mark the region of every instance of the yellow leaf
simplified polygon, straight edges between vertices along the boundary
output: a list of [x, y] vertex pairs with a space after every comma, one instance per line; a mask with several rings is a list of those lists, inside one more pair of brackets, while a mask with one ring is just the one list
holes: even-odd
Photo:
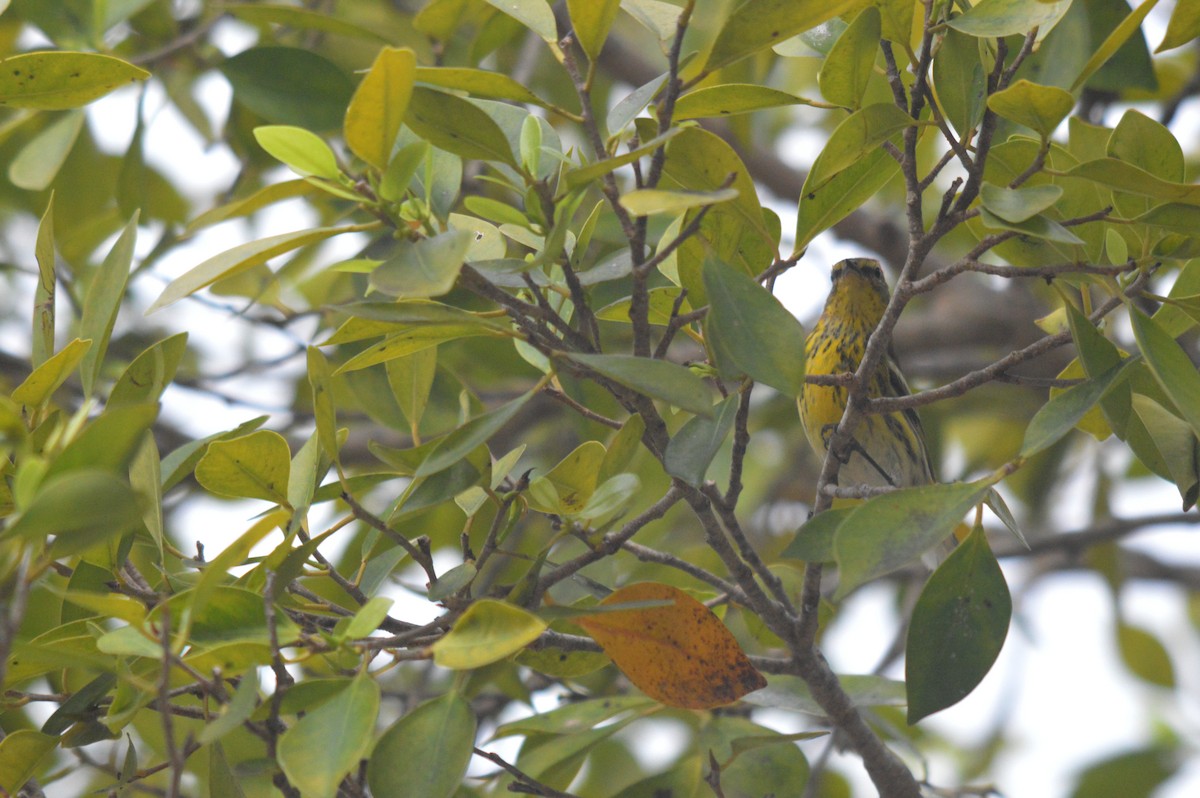
[[381, 171], [387, 166], [395, 139], [406, 113], [416, 74], [416, 57], [411, 49], [385, 47], [380, 52], [370, 69], [356, 90], [347, 109], [344, 124], [344, 132], [347, 145], [359, 157]]
[[733, 636], [712, 611], [679, 589], [660, 583], [638, 583], [618, 590], [603, 600], [601, 606], [651, 601], [673, 601], [671, 605], [628, 610], [581, 617], [575, 620], [601, 645], [614, 662], [636, 686], [649, 696], [669, 706], [693, 709], [705, 709], [731, 703], [748, 693], [766, 686], [766, 680], [753, 666]]

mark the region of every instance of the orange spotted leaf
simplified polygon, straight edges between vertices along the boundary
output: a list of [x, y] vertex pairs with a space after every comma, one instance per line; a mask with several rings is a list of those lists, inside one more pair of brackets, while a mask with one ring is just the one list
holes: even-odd
[[693, 709], [705, 709], [731, 703], [748, 693], [766, 686], [766, 680], [754, 667], [724, 624], [705, 606], [677, 588], [657, 583], [637, 583], [616, 591], [602, 601], [602, 606], [651, 601], [670, 601], [674, 603], [624, 611], [614, 611], [575, 619], [601, 646], [633, 684], [649, 696], [669, 706]]

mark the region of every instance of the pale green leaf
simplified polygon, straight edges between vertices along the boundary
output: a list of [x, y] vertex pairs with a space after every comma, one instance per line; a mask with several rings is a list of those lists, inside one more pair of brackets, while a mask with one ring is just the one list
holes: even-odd
[[380, 701], [380, 687], [373, 677], [364, 673], [351, 681], [344, 690], [307, 713], [281, 736], [278, 743], [278, 761], [291, 784], [307, 798], [334, 798], [338, 791], [338, 785], [345, 776], [358, 768], [359, 762], [366, 754], [371, 744]]
[[254, 137], [265, 151], [301, 176], [315, 176], [337, 181], [341, 173], [333, 152], [321, 138], [307, 130], [295, 126], [273, 125], [254, 128]]
[[381, 171], [388, 167], [394, 143], [402, 125], [416, 77], [416, 58], [413, 50], [386, 47], [382, 49], [357, 88], [346, 111], [344, 123], [344, 134], [347, 145], [357, 156]]
[[[451, 798], [459, 789], [473, 752], [476, 729], [475, 715], [467, 701], [456, 692], [447, 692], [442, 695], [416, 707], [386, 730], [375, 745], [367, 769], [367, 780], [373, 794], [393, 798]], [[411, 763], [421, 763], [421, 767], [413, 767]]]
[[287, 503], [286, 492], [290, 470], [290, 451], [286, 440], [275, 431], [262, 430], [230, 440], [212, 442], [196, 466], [196, 480], [208, 490], [222, 496], [245, 498], [257, 498], [280, 504]]
[[482, 599], [472, 604], [455, 623], [451, 630], [431, 646], [436, 664], [453, 669], [470, 669], [482, 667], [510, 656], [538, 638], [547, 628], [546, 622], [525, 610], [512, 604], [492, 599]]
[[0, 60], [0, 106], [46, 110], [62, 110], [82, 107], [122, 86], [148, 78], [150, 73], [118, 58], [97, 53], [56, 51], [24, 53]]

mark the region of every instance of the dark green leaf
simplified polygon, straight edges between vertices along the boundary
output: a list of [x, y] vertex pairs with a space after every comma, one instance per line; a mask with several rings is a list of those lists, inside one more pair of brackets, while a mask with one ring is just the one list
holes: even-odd
[[888, 573], [913, 561], [949, 536], [968, 510], [980, 502], [990, 486], [988, 480], [978, 482], [941, 484], [904, 489], [877, 496], [854, 508], [838, 529], [834, 543], [835, 557], [839, 567], [839, 583], [835, 598], [840, 599], [865, 582]]
[[1012, 609], [1011, 597], [1003, 575], [989, 547], [982, 527], [977, 527], [948, 557], [929, 579], [913, 611], [906, 644], [906, 679], [908, 700], [908, 722], [912, 724], [933, 713], [957, 703], [979, 684], [995, 662], [1006, 638]]
[[702, 486], [711, 462], [724, 443], [733, 425], [737, 412], [739, 395], [733, 393], [716, 406], [714, 418], [693, 417], [670, 439], [665, 456], [664, 467], [668, 473], [695, 487]]
[[871, 5], [861, 11], [837, 40], [828, 54], [818, 75], [818, 84], [825, 99], [834, 104], [854, 109], [859, 108], [868, 83], [873, 73], [875, 60], [878, 53], [881, 30], [881, 16], [878, 7]]
[[458, 277], [473, 236], [465, 231], [449, 231], [429, 238], [399, 242], [392, 255], [371, 272], [370, 283], [373, 288], [388, 295], [413, 299], [434, 297], [446, 294], [452, 289]]
[[1159, 324], [1135, 308], [1130, 308], [1130, 317], [1137, 342], [1154, 377], [1174, 403], [1195, 434], [1200, 435], [1200, 374], [1186, 352], [1163, 330]]
[[467, 159], [475, 159], [500, 162], [516, 168], [517, 165], [505, 134], [496, 122], [483, 110], [469, 101], [455, 95], [423, 87], [415, 87], [411, 96], [405, 121], [416, 134], [441, 149]]
[[1052, 445], [1078, 424], [1083, 417], [1108, 391], [1119, 380], [1130, 360], [1126, 360], [1098, 377], [1072, 387], [1053, 397], [1037, 411], [1027, 427], [1020, 453], [1022, 457], [1030, 457]]
[[188, 333], [184, 332], [168, 337], [150, 346], [134, 359], [119, 378], [110, 395], [107, 405], [110, 408], [122, 405], [157, 402], [165, 389], [173, 380], [186, 348]]
[[370, 747], [380, 700], [380, 687], [372, 676], [364, 673], [353, 679], [343, 691], [306, 714], [281, 736], [278, 743], [278, 761], [291, 784], [304, 794], [332, 798], [337, 792], [338, 785], [347, 774], [357, 769], [359, 763]]
[[269, 122], [320, 131], [340, 129], [345, 112], [355, 88], [354, 83], [342, 70], [326, 58], [308, 49], [277, 46], [262, 46], [248, 49], [226, 60], [218, 67], [233, 86], [235, 100]]
[[947, 24], [952, 28], [976, 37], [991, 38], [1025, 33], [1037, 27], [1039, 40], [1046, 36], [1069, 9], [1072, 0], [980, 0], [964, 14], [951, 18]]
[[1173, 749], [1162, 747], [1153, 747], [1116, 754], [1087, 767], [1079, 776], [1070, 798], [1150, 798], [1159, 786], [1170, 778], [1178, 770], [1180, 763], [1178, 755]]
[[80, 338], [92, 339], [92, 345], [84, 355], [81, 367], [81, 379], [85, 393], [90, 395], [96, 383], [129, 276], [137, 233], [138, 214], [136, 212], [124, 228], [98, 270], [94, 273], [85, 298], [80, 325]]
[[572, 353], [569, 358], [626, 387], [650, 397], [661, 399], [679, 408], [710, 419], [713, 414], [710, 391], [704, 381], [686, 368], [667, 361], [623, 355], [590, 355]]
[[[456, 692], [449, 692], [419, 706], [407, 714], [385, 731], [374, 747], [367, 769], [367, 781], [373, 793], [391, 798], [451, 798], [458, 789], [472, 755], [476, 728], [475, 716], [466, 700]], [[421, 763], [419, 767], [413, 767], [413, 763]]]
[[455, 464], [498, 432], [508, 421], [512, 419], [530, 397], [530, 394], [526, 394], [497, 408], [472, 419], [437, 442], [430, 453], [417, 469], [414, 476], [421, 477], [433, 475]]
[[817, 26], [826, 21], [855, 7], [859, 0], [746, 0], [730, 12], [709, 53], [705, 67], [706, 71], [716, 70]]
[[833, 562], [835, 558], [834, 551], [834, 541], [838, 528], [850, 513], [853, 508], [838, 508], [824, 511], [804, 523], [780, 556], [809, 562]]
[[790, 396], [797, 396], [803, 388], [805, 368], [805, 333], [800, 324], [776, 297], [750, 277], [713, 257], [705, 263], [703, 276], [709, 303], [709, 310], [705, 329], [719, 369], [724, 377], [731, 378], [743, 373]]

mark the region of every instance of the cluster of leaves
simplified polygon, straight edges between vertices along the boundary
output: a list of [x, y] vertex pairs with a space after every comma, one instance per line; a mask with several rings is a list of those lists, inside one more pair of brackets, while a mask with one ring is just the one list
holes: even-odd
[[[987, 0], [974, 4], [898, 0], [748, 0], [744, 3], [568, 0], [559, 14], [544, 0], [432, 0], [413, 14], [366, 2], [334, 13], [283, 4], [227, 3], [180, 21], [166, 0], [66, 4], [71, 14], [16, 0], [1, 21], [35, 26], [64, 50], [16, 55], [0, 64], [0, 104], [17, 110], [0, 134], [11, 181], [39, 216], [29, 367], [0, 397], [0, 659], [5, 690], [0, 790], [39, 793], [72, 753], [90, 766], [86, 789], [304, 796], [567, 795], [839, 795], [843, 777], [810, 762], [797, 742], [834, 731], [857, 753], [881, 796], [918, 796], [919, 782], [894, 749], [920, 751], [918, 721], [963, 699], [984, 678], [1005, 643], [1013, 602], [983, 522], [985, 507], [1018, 537], [1013, 554], [1107, 541], [1086, 533], [1024, 539], [1000, 491], [1053, 468], [1078, 429], [1123, 443], [1144, 470], [1177, 485], [1185, 511], [1197, 503], [1200, 376], [1179, 339], [1200, 321], [1200, 194], [1170, 128], [1133, 109], [1109, 127], [1077, 114], [1129, 90], [1161, 91], [1141, 27], [1156, 0]], [[1077, 355], [1020, 425], [1024, 435], [948, 483], [887, 493], [839, 485], [833, 456], [813, 475], [812, 521], [778, 539], [749, 526], [780, 466], [763, 455], [809, 380], [840, 381], [853, 399], [828, 448], [850, 441], [863, 415], [941, 402], [1019, 375], [1021, 365], [1067, 344]], [[132, 279], [208, 227], [300, 199], [319, 222], [229, 247], [168, 282], [147, 313], [209, 293], [247, 300], [240, 314], [277, 326], [317, 319], [293, 355], [305, 364], [285, 436], [259, 417], [200, 439], [172, 440], [158, 415], [165, 391], [188, 367], [185, 333], [134, 348], [112, 336]], [[805, 375], [803, 329], [771, 291], [814, 240], [883, 192], [899, 193], [907, 234], [892, 300], [856, 375]], [[913, 398], [862, 397], [909, 301], [973, 274], [1052, 281], [1054, 308], [1035, 342]], [[142, 109], [124, 159], [99, 153], [81, 108], [126, 82], [150, 79], [204, 136], [218, 139], [191, 86], [203, 66], [217, 68], [234, 90], [224, 140], [243, 158], [245, 189], [188, 221], [182, 195], [144, 159]], [[821, 654], [821, 636], [845, 596], [883, 578], [920, 587], [905, 639], [905, 680], [834, 674]], [[803, 184], [789, 237], [733, 142], [753, 135], [748, 114], [775, 117], [809, 107], [829, 130]], [[217, 551], [184, 552], [172, 532], [171, 497], [186, 494], [248, 500], [261, 515]], [[671, 717], [689, 732], [684, 752], [662, 773], [642, 772], [619, 732]], [[1175, 772], [1170, 740], [1083, 775], [1078, 790], [1135, 776], [1146, 793]], [[627, 38], [660, 55], [663, 72], [622, 93], [603, 70], [604, 54]], [[1151, 683], [1172, 686], [1171, 660], [1149, 632], [1122, 621], [1118, 637], [1130, 668]], [[776, 64], [814, 60], [819, 102], [770, 85]], [[1170, 51], [1200, 36], [1200, 13], [1177, 3], [1159, 50]], [[501, 723], [503, 711], [555, 686], [576, 699], [555, 710]], [[917, 562], [973, 513], [975, 526], [927, 581]], [[230, 18], [259, 29], [260, 43], [226, 58], [215, 43]], [[791, 736], [761, 725], [755, 706], [792, 709], [815, 719]], [[328, 240], [368, 240], [351, 260], [322, 260]], [[511, 762], [475, 742], [522, 737]], [[499, 768], [480, 779], [464, 777], [474, 756]], [[68, 325], [56, 318], [60, 293], [81, 311]], [[135, 260], [136, 238], [160, 234], [147, 256]], [[401, 584], [430, 615], [393, 600]], [[514, 78], [533, 52], [539, 80]], [[1150, 293], [1162, 275], [1175, 278], [1169, 297]], [[1128, 341], [1111, 328], [1114, 313], [1130, 320]], [[828, 563], [837, 565], [836, 589], [822, 591]], [[29, 705], [56, 707], [39, 725]], [[1115, 597], [1125, 577], [1107, 567]]]

